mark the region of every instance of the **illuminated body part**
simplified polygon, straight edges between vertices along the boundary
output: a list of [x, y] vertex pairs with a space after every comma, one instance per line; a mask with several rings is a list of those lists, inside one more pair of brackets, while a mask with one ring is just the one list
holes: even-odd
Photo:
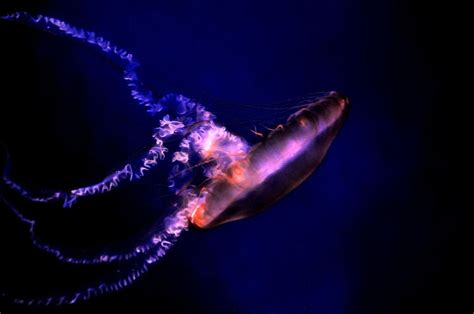
[[[123, 68], [123, 77], [134, 100], [152, 115], [159, 115], [159, 125], [153, 134], [154, 143], [141, 158], [128, 163], [99, 182], [67, 191], [53, 191], [48, 193], [29, 191], [9, 176], [9, 159], [6, 164], [0, 188], [10, 190], [31, 203], [57, 203], [66, 208], [72, 207], [83, 198], [90, 197], [110, 192], [120, 186], [141, 179], [169, 156], [172, 165], [168, 180], [169, 189], [177, 195], [171, 214], [141, 242], [117, 252], [101, 251], [87, 254], [53, 246], [38, 239], [35, 235], [36, 221], [27, 217], [6, 197], [0, 193], [0, 200], [28, 227], [33, 245], [65, 262], [75, 264], [115, 264], [118, 271], [111, 280], [59, 295], [35, 297], [22, 297], [0, 292], [0, 295], [17, 303], [33, 305], [70, 304], [124, 288], [144, 274], [150, 266], [160, 260], [177, 240], [181, 233], [192, 225], [199, 229], [208, 229], [227, 222], [251, 216], [265, 209], [299, 185], [319, 166], [332, 142], [340, 129], [348, 112], [348, 100], [336, 92], [331, 92], [309, 102], [290, 117], [285, 125], [280, 125], [254, 146], [249, 146], [245, 140], [229, 132], [216, 122], [214, 115], [203, 106], [181, 95], [169, 94], [157, 99], [145, 88], [137, 73], [138, 63], [131, 54], [91, 32], [76, 28], [60, 20], [43, 16], [32, 16], [23, 12], [18, 12], [0, 18], [4, 20], [18, 21], [55, 34], [66, 36], [96, 47]], [[178, 149], [170, 151], [169, 141], [179, 141]]]
[[280, 126], [274, 130], [260, 143], [251, 148], [245, 157], [232, 163], [225, 171], [212, 177], [208, 184], [203, 186], [201, 190], [204, 199], [201, 206], [192, 213], [191, 223], [200, 228], [210, 228], [223, 223], [251, 216], [269, 206], [299, 185], [303, 181], [316, 169], [323, 159], [331, 143], [341, 127], [347, 113], [348, 103], [347, 99], [332, 91], [326, 96], [302, 109], [290, 117], [286, 125]]

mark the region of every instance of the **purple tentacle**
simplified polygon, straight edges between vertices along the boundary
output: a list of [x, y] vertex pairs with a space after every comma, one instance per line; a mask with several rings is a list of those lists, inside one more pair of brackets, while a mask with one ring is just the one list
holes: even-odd
[[25, 12], [16, 12], [4, 16], [0, 16], [0, 19], [11, 21], [16, 21], [56, 35], [72, 38], [84, 43], [97, 47], [104, 53], [120, 64], [123, 68], [123, 79], [127, 82], [132, 98], [139, 104], [144, 106], [149, 113], [153, 115], [163, 110], [163, 106], [153, 95], [151, 91], [145, 89], [143, 84], [139, 77], [138, 73], [139, 63], [132, 54], [116, 46], [109, 41], [99, 36], [93, 32], [78, 28], [58, 19], [41, 15], [33, 16]]
[[[151, 265], [155, 264], [164, 257], [167, 252], [176, 242], [182, 232], [188, 229], [189, 223], [188, 217], [190, 210], [190, 204], [186, 204], [184, 208], [167, 217], [164, 221], [164, 226], [163, 230], [156, 233], [154, 246], [148, 252], [134, 263], [126, 268], [120, 268], [120, 272], [117, 272], [115, 277], [110, 281], [93, 284], [69, 293], [60, 295], [37, 297], [25, 297], [15, 296], [4, 292], [0, 292], [0, 297], [8, 299], [15, 303], [36, 306], [73, 304], [79, 301], [84, 301], [96, 296], [98, 296], [123, 289], [137, 280], [150, 269]], [[24, 218], [30, 223], [34, 223]]]
[[[55, 191], [47, 193], [39, 193], [30, 191], [25, 188], [10, 178], [8, 173], [10, 160], [7, 155], [7, 163], [3, 175], [3, 181], [4, 185], [16, 192], [24, 198], [35, 203], [39, 203], [62, 202], [63, 208], [69, 208], [73, 206], [77, 200], [81, 198], [108, 192], [116, 188], [122, 183], [136, 180], [141, 178], [158, 164], [158, 160], [164, 159], [168, 149], [164, 146], [164, 142], [172, 138], [181, 137], [187, 132], [188, 126], [198, 122], [214, 120], [214, 115], [206, 110], [202, 105], [197, 104], [184, 96], [176, 94], [168, 94], [160, 100], [166, 106], [173, 109], [177, 117], [173, 119], [169, 115], [165, 115], [160, 121], [160, 126], [156, 128], [153, 137], [155, 141], [155, 145], [150, 148], [144, 157], [126, 165], [121, 169], [110, 175], [100, 182], [92, 185], [78, 188], [68, 191]], [[174, 158], [176, 158], [176, 152]]]
[[[30, 191], [23, 187], [18, 183], [11, 179], [8, 174], [8, 168], [6, 165], [2, 180], [4, 185], [17, 193], [24, 198], [32, 202], [41, 203], [62, 202], [63, 208], [69, 208], [81, 198], [108, 192], [116, 188], [121, 184], [142, 178], [145, 174], [145, 172], [150, 170], [158, 164], [158, 160], [164, 159], [167, 148], [163, 146], [163, 139], [156, 136], [154, 146], [150, 148], [144, 157], [126, 165], [120, 170], [116, 171], [98, 183], [91, 185], [74, 189], [67, 192], [61, 191], [56, 191], [47, 193], [43, 192], [39, 193]], [[9, 160], [7, 160], [7, 165], [9, 164]]]
[[7, 293], [0, 293], [0, 297], [8, 299], [14, 303], [32, 306], [62, 305], [73, 304], [79, 301], [85, 301], [98, 296], [121, 290], [130, 285], [137, 280], [150, 269], [151, 265], [156, 263], [164, 257], [167, 252], [176, 242], [181, 232], [187, 228], [187, 222], [185, 228], [180, 227], [179, 231], [168, 229], [160, 233], [160, 241], [149, 254], [143, 257], [132, 266], [125, 268], [121, 268], [119, 273], [112, 280], [104, 282], [100, 282], [66, 294], [38, 297], [26, 297], [14, 296]]
[[63, 249], [49, 244], [42, 241], [37, 237], [35, 232], [36, 222], [35, 220], [27, 218], [10, 202], [0, 195], [0, 201], [14, 213], [23, 223], [27, 225], [32, 243], [35, 247], [45, 252], [54, 256], [59, 260], [67, 263], [74, 264], [94, 265], [95, 264], [107, 264], [128, 261], [147, 254], [155, 248], [160, 242], [161, 237], [160, 233], [154, 233], [148, 236], [146, 240], [138, 244], [131, 248], [125, 249], [120, 252], [115, 252], [103, 251], [95, 254], [93, 253], [86, 254], [82, 253], [71, 253], [70, 250]]

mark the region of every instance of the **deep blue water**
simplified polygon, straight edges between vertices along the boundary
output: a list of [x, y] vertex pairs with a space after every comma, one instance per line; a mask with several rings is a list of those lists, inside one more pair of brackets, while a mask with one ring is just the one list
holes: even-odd
[[[456, 245], [461, 221], [454, 215], [464, 206], [450, 182], [448, 156], [457, 146], [446, 130], [451, 128], [454, 102], [454, 69], [462, 62], [452, 59], [452, 66], [445, 66], [439, 49], [458, 41], [437, 24], [438, 7], [392, 1], [233, 1], [117, 1], [45, 1], [36, 5], [8, 2], [0, 4], [1, 14], [13, 10], [26, 10], [56, 17], [98, 33], [131, 52], [141, 61], [144, 81], [160, 95], [174, 91], [203, 101], [225, 126], [254, 142], [248, 128], [272, 127], [288, 113], [240, 106], [247, 103], [267, 108], [276, 102], [320, 91], [339, 90], [348, 96], [352, 105], [350, 116], [319, 170], [292, 193], [261, 215], [204, 232], [194, 231], [185, 234], [165, 258], [141, 281], [119, 293], [55, 311], [66, 312], [129, 309], [134, 313], [427, 313], [464, 304], [466, 292], [457, 286], [459, 252]], [[155, 121], [131, 101], [116, 68], [98, 53], [79, 44], [3, 21], [0, 25], [3, 77], [0, 116], [0, 139], [8, 145], [13, 159], [13, 172], [17, 179], [34, 187], [75, 186], [98, 179], [121, 165], [149, 143]], [[160, 176], [107, 196], [75, 213], [52, 210], [44, 218], [44, 237], [75, 246], [93, 242], [123, 241], [145, 229], [164, 207], [158, 195]], [[46, 256], [30, 249], [25, 230], [2, 207], [0, 212], [3, 282], [45, 293], [61, 291], [84, 281], [84, 277], [100, 277], [105, 270], [95, 268], [90, 271], [59, 265]], [[0, 303], [1, 314], [51, 310], [31, 310]]]

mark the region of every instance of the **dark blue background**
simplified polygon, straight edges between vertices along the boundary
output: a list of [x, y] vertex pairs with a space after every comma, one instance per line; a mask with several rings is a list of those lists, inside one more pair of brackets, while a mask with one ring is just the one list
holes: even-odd
[[[98, 33], [132, 52], [141, 61], [144, 81], [160, 95], [175, 91], [203, 101], [228, 128], [253, 141], [249, 128], [273, 127], [289, 113], [262, 109], [280, 101], [320, 91], [339, 90], [348, 96], [353, 107], [348, 120], [318, 172], [266, 213], [206, 232], [190, 231], [146, 277], [124, 292], [54, 311], [69, 312], [128, 309], [136, 313], [429, 313], [466, 306], [468, 292], [461, 287], [462, 266], [458, 211], [464, 206], [456, 181], [450, 175], [448, 156], [456, 156], [463, 131], [462, 104], [473, 102], [458, 81], [460, 72], [473, 73], [463, 60], [461, 17], [450, 20], [447, 12], [430, 4], [389, 1], [275, 1], [166, 1], [45, 1], [36, 5], [1, 3], [1, 13], [22, 10], [53, 16]], [[105, 57], [78, 44], [13, 24], [0, 23], [2, 59], [0, 138], [8, 145], [13, 159], [13, 176], [32, 187], [73, 187], [91, 182], [118, 168], [150, 142], [150, 134], [156, 122], [131, 101], [117, 70]], [[158, 176], [67, 213], [52, 208], [39, 231], [48, 239], [73, 246], [124, 240], [145, 230], [164, 208], [156, 194], [163, 182]], [[0, 213], [2, 248], [2, 285], [44, 293], [62, 291], [107, 272], [100, 268], [89, 271], [60, 265], [51, 258], [31, 249], [23, 227], [3, 207]], [[27, 309], [0, 303], [1, 314]], [[241, 104], [259, 104], [254, 109]]]

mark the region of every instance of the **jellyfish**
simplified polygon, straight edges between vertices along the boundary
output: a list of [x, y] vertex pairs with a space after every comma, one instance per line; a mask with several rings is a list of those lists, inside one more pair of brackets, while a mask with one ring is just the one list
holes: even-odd
[[[260, 142], [250, 146], [245, 139], [229, 132], [205, 106], [183, 95], [171, 94], [157, 97], [145, 87], [138, 75], [139, 64], [133, 55], [92, 32], [78, 28], [58, 19], [41, 15], [34, 16], [24, 12], [17, 12], [0, 17], [7, 21], [16, 21], [53, 34], [69, 38], [94, 47], [122, 67], [124, 80], [133, 100], [150, 114], [158, 117], [159, 123], [152, 134], [153, 143], [142, 156], [126, 164], [98, 182], [66, 191], [45, 192], [28, 190], [9, 176], [10, 158], [6, 161], [0, 186], [0, 199], [28, 228], [32, 244], [63, 262], [82, 265], [103, 264], [127, 265], [126, 271], [119, 272], [115, 278], [59, 295], [32, 297], [21, 297], [0, 291], [0, 296], [15, 303], [31, 305], [56, 305], [71, 304], [125, 288], [145, 274], [152, 266], [162, 259], [184, 231], [210, 229], [229, 222], [252, 216], [266, 209], [293, 190], [312, 174], [322, 162], [331, 144], [339, 132], [349, 111], [349, 100], [339, 92], [326, 92], [308, 101], [289, 117], [285, 124], [277, 126], [261, 138]], [[57, 204], [65, 208], [71, 208], [83, 199], [105, 194], [127, 183], [132, 184], [154, 171], [156, 166], [166, 162], [171, 162], [168, 178], [168, 187], [175, 196], [171, 213], [161, 221], [149, 236], [129, 249], [111, 252], [107, 251], [86, 255], [82, 252], [71, 253], [41, 240], [35, 235], [36, 221], [23, 213], [2, 191], [7, 190], [32, 203]], [[179, 145], [167, 145], [173, 141]]]

